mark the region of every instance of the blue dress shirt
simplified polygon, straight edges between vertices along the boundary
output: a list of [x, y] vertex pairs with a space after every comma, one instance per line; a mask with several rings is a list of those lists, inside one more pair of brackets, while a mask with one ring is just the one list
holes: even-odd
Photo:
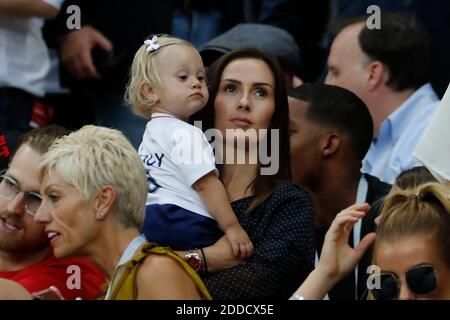
[[386, 118], [381, 124], [378, 137], [374, 139], [363, 161], [362, 172], [378, 177], [382, 181], [393, 184], [397, 176], [403, 171], [412, 167], [421, 165], [412, 155], [424, 131], [428, 125], [437, 109], [439, 103], [439, 99], [429, 83], [427, 83], [414, 92], [403, 104]]

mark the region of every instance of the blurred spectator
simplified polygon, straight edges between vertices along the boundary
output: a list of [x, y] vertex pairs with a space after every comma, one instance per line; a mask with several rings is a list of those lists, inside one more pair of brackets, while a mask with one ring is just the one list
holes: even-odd
[[400, 172], [417, 165], [418, 161], [413, 158], [412, 154], [423, 132], [433, 116], [438, 104], [438, 98], [428, 81], [430, 69], [429, 44], [425, 33], [409, 24], [405, 20], [398, 17], [383, 15], [381, 21], [383, 27], [379, 29], [370, 29], [366, 27], [366, 17], [361, 17], [345, 22], [333, 42], [328, 59], [328, 71], [326, 83], [340, 86], [349, 89], [359, 96], [366, 103], [374, 122], [374, 140], [363, 162], [362, 171], [377, 177], [383, 181], [392, 183]]
[[222, 55], [236, 49], [250, 47], [258, 49], [277, 57], [285, 73], [286, 82], [290, 86], [301, 84], [300, 75], [300, 50], [293, 37], [286, 31], [277, 27], [267, 25], [252, 23], [241, 23], [206, 43], [200, 51], [204, 62], [206, 66], [210, 65]]
[[[122, 131], [137, 149], [140, 144], [147, 120], [134, 114], [130, 108], [124, 104], [123, 98], [129, 70], [135, 53], [149, 35], [153, 33], [169, 33], [172, 7], [170, 1], [104, 0], [75, 0], [65, 1], [62, 12], [54, 22], [47, 27], [47, 38], [50, 44], [57, 47], [62, 64], [61, 80], [63, 85], [69, 87], [83, 104], [89, 104], [93, 111], [97, 124], [118, 129]], [[68, 30], [66, 26], [67, 15], [64, 9], [70, 5], [79, 5], [81, 12], [81, 30]]]
[[[329, 18], [329, 0], [309, 1], [281, 0], [264, 0], [260, 1], [248, 0], [233, 0], [229, 1], [218, 1], [219, 10], [221, 13], [221, 21], [222, 23], [219, 34], [226, 32], [231, 28], [240, 23], [255, 23], [269, 25], [282, 29], [291, 35], [297, 44], [301, 51], [301, 62], [296, 68], [299, 77], [306, 81], [315, 81], [319, 76], [326, 59], [326, 53], [322, 44]], [[275, 39], [271, 42], [273, 47], [271, 52], [276, 49], [279, 42]], [[254, 45], [256, 41], [264, 41], [264, 39], [256, 39], [249, 43]], [[231, 42], [226, 45], [236, 47]], [[207, 65], [213, 61], [204, 63]]]
[[223, 32], [224, 17], [223, 16], [223, 6], [226, 2], [222, 0], [175, 0], [173, 8], [171, 34], [176, 37], [189, 41], [198, 49], [210, 39]]
[[41, 30], [45, 19], [50, 19], [56, 16], [63, 0], [31, 0], [27, 1], [13, 0], [0, 1], [0, 128], [7, 131], [18, 131], [25, 132], [31, 129], [30, 123], [33, 105], [38, 98], [44, 96], [44, 88], [45, 78], [49, 69], [49, 62], [48, 51], [43, 39]]

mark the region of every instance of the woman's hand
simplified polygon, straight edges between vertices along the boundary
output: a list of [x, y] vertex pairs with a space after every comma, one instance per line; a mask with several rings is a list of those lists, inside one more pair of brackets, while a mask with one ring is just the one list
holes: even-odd
[[315, 300], [322, 299], [326, 293], [334, 287], [337, 282], [343, 278], [354, 269], [365, 251], [373, 242], [375, 238], [375, 233], [368, 234], [364, 237], [356, 248], [351, 248], [348, 244], [349, 236], [354, 224], [366, 214], [370, 207], [368, 204], [355, 204], [341, 211], [335, 218], [332, 224], [326, 234], [319, 263], [316, 269], [312, 271], [307, 278], [291, 298], [295, 300]]
[[341, 211], [335, 218], [332, 224], [326, 234], [317, 271], [324, 276], [329, 279], [336, 282], [338, 281], [354, 270], [359, 261], [366, 250], [373, 242], [375, 238], [375, 234], [371, 233], [365, 236], [360, 242], [356, 248], [350, 247], [348, 243], [350, 234], [355, 223], [367, 213], [370, 207], [368, 204], [355, 204]]

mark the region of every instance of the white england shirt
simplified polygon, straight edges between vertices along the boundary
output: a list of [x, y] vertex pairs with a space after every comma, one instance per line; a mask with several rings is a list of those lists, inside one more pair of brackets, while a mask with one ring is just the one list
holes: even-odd
[[139, 148], [139, 154], [147, 171], [148, 187], [147, 205], [156, 204], [172, 204], [204, 216], [215, 219], [207, 210], [196, 190], [191, 186], [202, 177], [211, 172], [218, 176], [218, 171], [215, 166], [215, 160], [212, 148], [201, 130], [171, 115], [162, 113], [154, 113], [151, 120], [147, 123], [142, 142]]

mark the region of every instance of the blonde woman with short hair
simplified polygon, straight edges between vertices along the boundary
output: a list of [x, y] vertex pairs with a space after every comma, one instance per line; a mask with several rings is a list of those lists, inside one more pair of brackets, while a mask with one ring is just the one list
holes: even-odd
[[57, 141], [45, 155], [40, 165], [42, 204], [35, 216], [36, 220], [46, 225], [45, 229], [56, 257], [63, 257], [75, 255], [88, 257], [101, 267], [107, 279], [111, 280], [104, 299], [124, 299], [210, 299], [210, 295], [196, 273], [179, 257], [168, 248], [162, 248], [148, 242], [139, 232], [144, 219], [147, 190], [145, 171], [139, 156], [124, 136], [117, 130], [89, 125]]

